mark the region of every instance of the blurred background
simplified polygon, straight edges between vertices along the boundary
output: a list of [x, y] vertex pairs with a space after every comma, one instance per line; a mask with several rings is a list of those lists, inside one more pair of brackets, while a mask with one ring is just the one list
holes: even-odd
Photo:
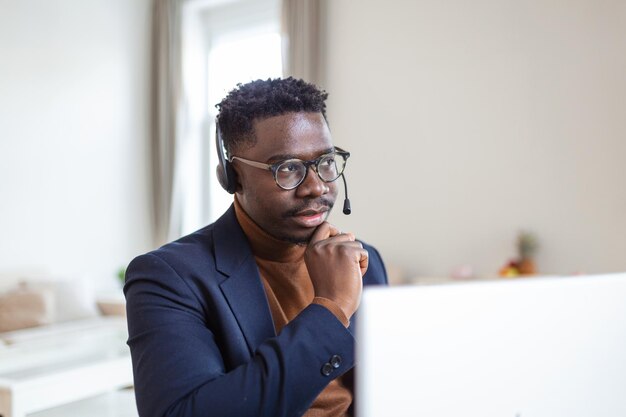
[[[312, 81], [329, 92], [328, 117], [335, 144], [352, 152], [346, 172], [354, 214], [333, 213], [331, 221], [377, 247], [387, 262], [394, 285], [514, 276], [524, 272], [553, 275], [626, 271], [626, 3], [616, 0], [530, 1], [326, 0], [0, 0], [0, 331], [4, 331], [4, 354], [23, 357], [30, 336], [18, 329], [65, 324], [67, 331], [79, 331], [67, 324], [81, 318], [81, 326], [124, 334], [120, 321], [102, 319], [124, 313], [120, 278], [127, 263], [135, 256], [214, 221], [233, 200], [214, 180], [216, 159], [213, 141], [215, 106], [236, 83], [291, 74]], [[19, 368], [0, 368], [0, 377], [12, 376], [5, 385], [24, 377]], [[24, 416], [59, 404], [31, 405], [22, 410]], [[129, 385], [126, 375], [112, 378], [111, 388]], [[525, 258], [533, 260], [530, 270], [520, 264]], [[41, 357], [39, 367], [52, 359]]]

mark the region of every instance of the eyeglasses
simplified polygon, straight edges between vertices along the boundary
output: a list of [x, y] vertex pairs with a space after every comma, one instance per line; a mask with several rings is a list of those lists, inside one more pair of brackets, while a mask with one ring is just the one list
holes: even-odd
[[343, 172], [350, 153], [336, 146], [334, 151], [330, 153], [322, 155], [313, 160], [305, 161], [298, 159], [290, 159], [271, 164], [248, 160], [240, 157], [234, 156], [230, 157], [230, 163], [234, 160], [238, 160], [246, 164], [257, 168], [271, 170], [276, 183], [279, 187], [285, 190], [292, 190], [299, 186], [305, 179], [308, 173], [308, 168], [312, 166], [320, 179], [325, 182], [332, 182], [339, 178]]

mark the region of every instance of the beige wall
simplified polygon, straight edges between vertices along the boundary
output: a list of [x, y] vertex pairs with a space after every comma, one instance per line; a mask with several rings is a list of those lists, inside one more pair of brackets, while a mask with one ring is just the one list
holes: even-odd
[[[514, 253], [513, 238], [521, 227], [535, 231], [543, 244], [538, 261], [542, 270], [549, 273], [626, 270], [626, 79], [626, 4], [618, 1], [509, 2], [327, 0], [326, 87], [330, 93], [330, 122], [337, 143], [353, 151], [348, 176], [354, 213], [348, 218], [336, 211], [331, 220], [379, 247], [388, 262], [406, 268], [411, 275], [446, 275], [458, 264], [472, 264], [480, 275], [493, 274]], [[132, 256], [149, 248], [149, 234], [146, 137], [148, 104], [149, 1], [0, 0], [0, 272], [37, 268], [55, 273], [86, 276], [105, 281]]]
[[39, 271], [61, 277], [92, 279], [96, 287], [115, 284], [117, 268], [128, 263], [132, 256], [149, 248], [149, 233], [146, 141], [148, 108], [149, 0], [53, 0], [0, 0], [0, 277], [11, 278], [13, 272]]
[[546, 273], [597, 272], [626, 270], [626, 34], [626, 3], [619, 1], [505, 1], [335, 0], [327, 1], [326, 76], [325, 87], [330, 93], [330, 122], [336, 143], [352, 151], [348, 174], [353, 213], [349, 218], [334, 212], [333, 221], [379, 247], [388, 263], [401, 265], [412, 275], [447, 275], [458, 264], [472, 264], [479, 275], [492, 275], [514, 252], [513, 240], [520, 228], [534, 231], [540, 239], [539, 267]]

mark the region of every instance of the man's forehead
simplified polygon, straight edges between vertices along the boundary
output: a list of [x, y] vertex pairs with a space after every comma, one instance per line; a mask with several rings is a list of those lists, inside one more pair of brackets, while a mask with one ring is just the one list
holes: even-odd
[[260, 134], [270, 131], [276, 131], [288, 133], [295, 133], [296, 130], [314, 126], [327, 128], [326, 120], [320, 112], [289, 112], [268, 117], [263, 117], [255, 118], [252, 123], [254, 132]]
[[325, 120], [321, 113], [290, 113], [257, 120], [253, 123], [255, 140], [249, 151], [258, 157], [267, 160], [273, 160], [295, 158], [311, 158], [332, 150], [332, 139]]

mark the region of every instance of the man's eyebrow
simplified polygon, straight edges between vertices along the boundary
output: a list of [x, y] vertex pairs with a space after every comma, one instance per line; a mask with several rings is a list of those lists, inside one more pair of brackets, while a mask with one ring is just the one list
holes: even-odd
[[266, 162], [271, 164], [272, 163], [290, 159], [300, 159], [296, 156], [291, 154], [278, 154], [276, 155], [271, 156], [273, 157], [268, 158]]
[[[270, 164], [277, 162], [293, 159], [297, 159], [304, 160], [300, 156], [292, 154], [279, 154], [271, 156], [266, 162]], [[318, 156], [320, 156], [326, 154], [331, 153], [336, 150], [333, 146], [320, 152]]]

